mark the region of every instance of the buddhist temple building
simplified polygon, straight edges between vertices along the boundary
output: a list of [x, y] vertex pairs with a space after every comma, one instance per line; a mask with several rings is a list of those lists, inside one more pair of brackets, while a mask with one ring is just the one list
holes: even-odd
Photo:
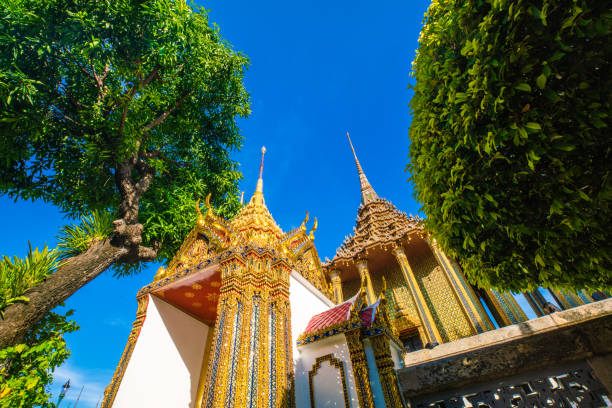
[[[158, 271], [152, 283], [138, 291], [136, 319], [110, 384], [106, 388], [102, 408], [164, 407], [207, 408], [230, 407], [365, 408], [505, 406], [600, 406], [610, 395], [610, 379], [606, 380], [602, 367], [612, 362], [612, 346], [592, 342], [583, 349], [549, 355], [545, 369], [524, 380], [531, 388], [519, 392], [514, 379], [492, 385], [485, 382], [523, 373], [518, 361], [492, 369], [489, 359], [499, 358], [501, 349], [523, 358], [547, 336], [570, 337], [581, 331], [610, 333], [612, 302], [608, 293], [567, 293], [551, 290], [554, 305], [538, 290], [523, 294], [539, 318], [530, 322], [512, 294], [470, 286], [456, 260], [450, 259], [425, 230], [419, 217], [408, 215], [378, 195], [366, 177], [349, 136], [348, 142], [355, 160], [362, 198], [353, 233], [346, 237], [333, 258], [322, 263], [315, 246], [316, 217], [309, 228], [308, 212], [300, 227], [286, 232], [276, 223], [265, 203], [263, 181], [265, 147], [262, 152], [259, 176], [253, 195], [231, 221], [217, 216], [208, 196], [202, 208], [198, 200], [193, 213], [195, 225], [172, 260]], [[531, 399], [565, 401], [565, 405], [507, 405]], [[542, 386], [541, 378], [557, 378], [549, 386]], [[578, 388], [559, 379], [569, 375]], [[468, 403], [463, 394], [482, 398]], [[485, 368], [469, 371], [465, 367], [476, 367], [482, 361]], [[589, 400], [595, 405], [571, 405]], [[477, 388], [465, 389], [466, 384], [479, 384]], [[531, 371], [545, 366], [530, 365]]]

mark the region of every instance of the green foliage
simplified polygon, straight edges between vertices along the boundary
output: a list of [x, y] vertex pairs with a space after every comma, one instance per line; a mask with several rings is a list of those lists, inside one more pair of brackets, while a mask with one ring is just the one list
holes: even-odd
[[0, 350], [0, 408], [26, 408], [35, 407], [52, 408], [56, 405], [49, 401], [50, 395], [48, 388], [53, 379], [53, 370], [64, 362], [70, 353], [62, 336], [79, 328], [73, 321], [67, 321], [66, 317], [71, 315], [73, 311], [69, 311], [64, 315], [50, 313], [33, 328], [29, 331], [24, 343]]
[[58, 238], [58, 246], [59, 256], [62, 258], [72, 257], [84, 252], [95, 242], [103, 239], [107, 237], [112, 233], [113, 229], [112, 223], [114, 219], [109, 212], [94, 210], [92, 214], [88, 216], [82, 216], [79, 224], [73, 224], [67, 225], [61, 228]]
[[[49, 395], [46, 389], [52, 380], [52, 372], [70, 355], [62, 335], [79, 329], [75, 323], [66, 319], [73, 311], [69, 311], [64, 315], [49, 313], [27, 333], [23, 343], [0, 350], [0, 408], [33, 407], [52, 407], [55, 406], [48, 401]], [[42, 250], [34, 249], [30, 245], [25, 258], [3, 256], [0, 262], [0, 315], [5, 307], [18, 301], [27, 302], [28, 298], [21, 295], [28, 289], [38, 284], [58, 267], [59, 254], [57, 250], [49, 250], [46, 245]]]
[[49, 250], [46, 245], [40, 252], [37, 247], [33, 250], [30, 243], [26, 258], [20, 258], [15, 255], [12, 259], [5, 255], [0, 260], [0, 318], [2, 318], [4, 309], [13, 303], [22, 302], [28, 302], [28, 298], [23, 295], [26, 290], [36, 285], [56, 269], [58, 265], [59, 253], [55, 250]]
[[539, 286], [573, 289], [583, 288], [608, 289], [612, 286], [611, 208], [612, 198], [610, 124], [612, 81], [609, 62], [612, 55], [612, 13], [606, 2], [591, 0], [439, 0], [432, 3], [426, 15], [413, 72], [416, 82], [411, 107], [414, 115], [410, 130], [411, 143], [409, 171], [427, 219], [426, 224], [444, 249], [460, 261], [469, 279], [478, 285], [516, 291]]
[[[136, 183], [144, 178], [142, 168], [154, 170], [154, 178], [138, 204], [144, 209], [139, 220], [144, 226], [145, 245], [163, 244], [162, 260], [175, 251], [188, 231], [183, 213], [171, 206], [211, 194], [213, 205], [236, 210], [240, 172], [229, 154], [243, 143], [236, 120], [249, 114], [248, 96], [242, 82], [248, 59], [234, 50], [222, 39], [216, 27], [211, 26], [204, 10], [179, 1], [8, 0], [0, 3], [0, 161], [0, 192], [17, 199], [42, 199], [58, 206], [67, 216], [79, 218], [97, 211], [119, 213], [121, 199], [117, 183], [118, 168], [127, 163], [135, 166], [130, 175]], [[80, 233], [76, 230], [65, 230], [65, 234]], [[174, 231], [166, 232], [162, 226], [170, 226]], [[83, 242], [73, 248], [85, 248]]]

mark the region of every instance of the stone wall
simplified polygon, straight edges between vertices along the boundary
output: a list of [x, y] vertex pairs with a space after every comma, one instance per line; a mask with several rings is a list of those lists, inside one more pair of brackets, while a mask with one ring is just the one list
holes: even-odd
[[[511, 386], [522, 377], [526, 381], [543, 381], [548, 378], [571, 375], [566, 373], [577, 370], [576, 375], [594, 375], [598, 380], [590, 386], [596, 388], [599, 383], [604, 391], [607, 387], [608, 397], [612, 392], [612, 298], [546, 316], [440, 345], [430, 350], [426, 349], [406, 354], [404, 360], [406, 367], [397, 372], [404, 398], [413, 401], [429, 401], [425, 406], [440, 399], [453, 398], [453, 393], [457, 395], [499, 389]], [[456, 404], [446, 402], [447, 406], [468, 406], [463, 401]]]

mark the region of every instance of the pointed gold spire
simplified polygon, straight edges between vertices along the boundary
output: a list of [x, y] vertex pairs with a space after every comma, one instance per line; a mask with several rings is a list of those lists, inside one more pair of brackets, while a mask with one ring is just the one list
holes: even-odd
[[265, 145], [261, 149], [261, 162], [260, 166], [259, 177], [256, 185], [256, 189], [250, 201], [255, 204], [265, 205], [263, 194], [263, 176], [264, 156], [266, 152]]
[[231, 222], [231, 225], [234, 230], [242, 233], [246, 238], [248, 242], [256, 243], [261, 246], [265, 244], [273, 241], [281, 237], [283, 233], [272, 217], [266, 206], [263, 193], [263, 169], [264, 157], [266, 150], [263, 146], [260, 152], [262, 152], [259, 176], [255, 191], [249, 202], [244, 206], [241, 209]]
[[373, 188], [370, 184], [362, 168], [358, 159], [350, 137], [349, 132], [347, 132], [347, 137], [354, 156], [359, 176], [361, 187], [362, 204], [365, 205], [371, 202], [379, 199], [376, 193]]

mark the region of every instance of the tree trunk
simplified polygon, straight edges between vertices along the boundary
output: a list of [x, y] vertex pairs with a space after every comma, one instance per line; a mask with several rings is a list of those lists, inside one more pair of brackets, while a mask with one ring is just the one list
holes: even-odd
[[0, 319], [0, 349], [18, 344], [22, 342], [27, 332], [50, 311], [64, 301], [78, 290], [127, 254], [129, 249], [125, 247], [111, 245], [111, 239], [107, 238], [93, 244], [86, 252], [66, 260], [61, 265], [56, 272], [50, 275], [42, 282], [26, 291], [23, 295], [29, 298], [29, 302], [13, 304], [5, 309], [4, 320]]

